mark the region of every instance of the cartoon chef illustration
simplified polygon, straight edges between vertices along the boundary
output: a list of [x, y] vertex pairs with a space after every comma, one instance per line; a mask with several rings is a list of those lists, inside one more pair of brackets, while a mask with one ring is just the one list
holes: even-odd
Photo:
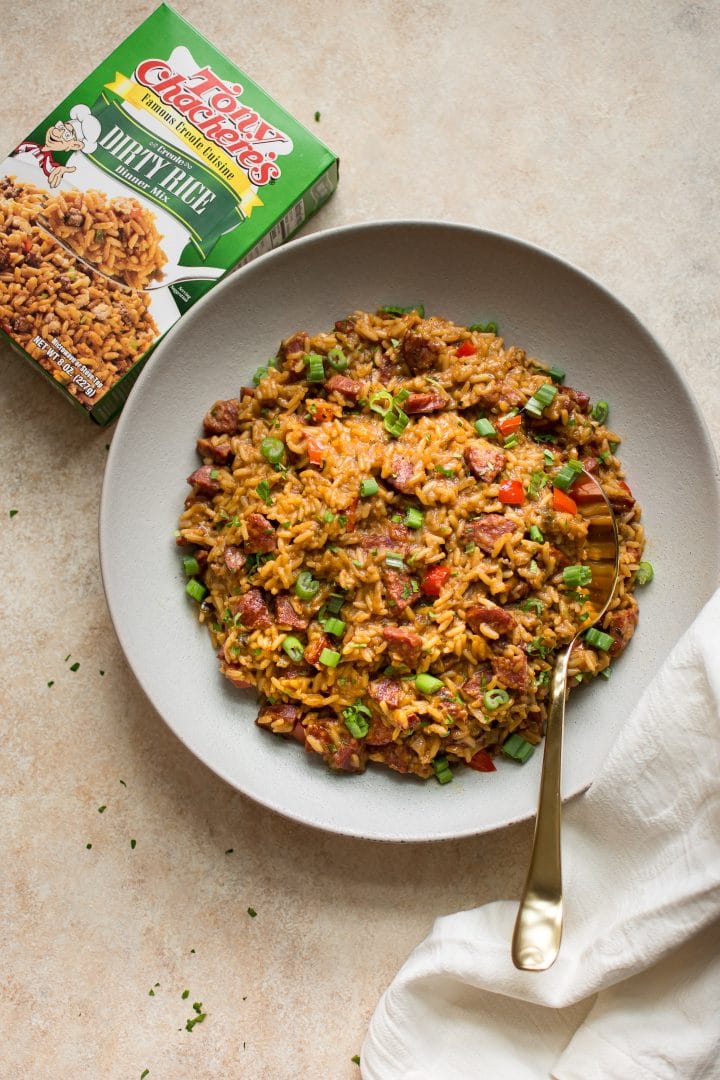
[[91, 154], [95, 149], [101, 130], [101, 124], [85, 104], [77, 104], [70, 109], [70, 119], [66, 122], [58, 121], [47, 130], [44, 146], [31, 142], [21, 143], [14, 152], [15, 157], [42, 170], [51, 188], [56, 188], [60, 183], [64, 175], [76, 171], [74, 166], [64, 165], [55, 160], [53, 154], [59, 152], [84, 151]]

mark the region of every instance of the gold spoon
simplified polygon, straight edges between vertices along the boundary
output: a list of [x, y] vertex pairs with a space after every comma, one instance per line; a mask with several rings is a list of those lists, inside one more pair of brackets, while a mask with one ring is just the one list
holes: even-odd
[[104, 272], [95, 264], [80, 254], [53, 232], [49, 222], [42, 213], [37, 213], [34, 221], [47, 235], [73, 258], [87, 267], [94, 273], [102, 277], [116, 286], [129, 292], [148, 292], [183, 282], [199, 280], [217, 280], [227, 271], [223, 269], [212, 267], [189, 267], [185, 268], [177, 267], [178, 273], [173, 277], [168, 277], [165, 273], [162, 279], [138, 289], [129, 285], [122, 279]]
[[578, 505], [578, 512], [589, 522], [583, 561], [592, 571], [592, 580], [587, 587], [590, 618], [585, 620], [572, 639], [557, 655], [551, 686], [545, 737], [538, 806], [531, 858], [515, 925], [512, 942], [512, 961], [517, 968], [530, 971], [543, 971], [550, 967], [557, 957], [562, 934], [563, 904], [560, 838], [561, 816], [561, 765], [567, 677], [570, 654], [578, 637], [600, 621], [608, 609], [618, 580], [619, 564], [619, 539], [616, 521], [608, 500], [596, 479], [583, 470], [583, 476], [597, 487], [597, 501]]

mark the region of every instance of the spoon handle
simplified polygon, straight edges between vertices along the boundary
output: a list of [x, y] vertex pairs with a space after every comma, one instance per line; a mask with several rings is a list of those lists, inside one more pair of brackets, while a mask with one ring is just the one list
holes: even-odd
[[512, 947], [512, 961], [518, 969], [539, 971], [548, 969], [557, 957], [561, 941], [563, 909], [560, 837], [561, 811], [561, 768], [567, 673], [572, 643], [559, 652], [553, 675], [545, 737], [538, 806], [531, 858], [513, 934]]

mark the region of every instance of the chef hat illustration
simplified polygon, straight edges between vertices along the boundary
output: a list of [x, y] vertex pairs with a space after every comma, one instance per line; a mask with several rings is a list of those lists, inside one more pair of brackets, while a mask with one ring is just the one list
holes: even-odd
[[85, 104], [77, 104], [70, 110], [70, 122], [75, 131], [77, 138], [83, 142], [83, 151], [91, 154], [96, 148], [98, 138], [101, 132], [101, 124]]

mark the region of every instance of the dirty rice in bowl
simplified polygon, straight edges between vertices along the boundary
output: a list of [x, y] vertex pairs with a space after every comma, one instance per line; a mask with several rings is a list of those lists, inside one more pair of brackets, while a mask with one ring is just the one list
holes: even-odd
[[639, 613], [631, 591], [652, 571], [644, 562], [640, 512], [615, 454], [621, 437], [605, 425], [609, 407], [564, 384], [564, 374], [505, 344], [493, 324], [464, 327], [415, 309], [382, 308], [375, 314], [357, 311], [323, 334], [293, 333], [237, 399], [218, 401], [208, 410], [197, 449], [203, 463], [188, 479], [192, 489], [180, 519], [177, 542], [183, 549], [188, 591], [217, 651], [221, 672], [238, 688], [256, 687], [261, 700], [257, 723], [275, 734], [296, 739], [338, 771], [362, 772], [370, 760], [402, 773], [448, 782], [456, 765], [492, 772], [497, 751], [524, 762], [543, 735], [551, 672], [557, 649], [571, 639], [584, 618], [583, 547], [588, 524], [577, 509], [594, 496], [577, 464], [598, 478], [616, 514], [621, 541], [619, 586], [601, 626], [574, 647], [570, 665], [571, 686], [604, 672], [630, 641]]

